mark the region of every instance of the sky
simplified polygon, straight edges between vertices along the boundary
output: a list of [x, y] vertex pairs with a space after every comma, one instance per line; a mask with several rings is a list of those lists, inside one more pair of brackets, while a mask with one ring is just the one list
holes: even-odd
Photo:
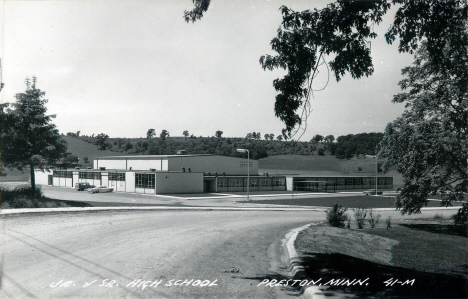
[[[259, 64], [260, 55], [274, 54], [269, 44], [281, 23], [280, 7], [284, 4], [295, 10], [301, 10], [324, 7], [329, 1], [240, 0], [236, 1], [214, 0], [205, 16], [194, 24], [184, 22], [183, 13], [193, 7], [192, 0], [166, 0], [18, 1], [5, 0], [0, 8], [3, 22], [0, 26], [2, 42], [1, 54], [3, 89], [0, 99], [2, 103], [15, 101], [15, 94], [25, 91], [25, 78], [36, 76], [38, 88], [46, 92], [48, 114], [56, 114], [54, 122], [61, 133], [81, 131], [85, 135], [104, 133], [112, 137], [145, 137], [148, 129], [153, 128], [159, 133], [165, 128], [173, 136], [181, 136], [184, 129], [196, 136], [213, 136], [217, 130], [223, 131], [223, 137], [243, 137], [252, 132], [280, 134], [284, 125], [274, 114], [275, 91], [271, 82], [285, 73], [280, 70], [264, 71]], [[372, 54], [375, 70], [371, 77], [354, 81], [348, 74], [338, 84], [332, 74], [325, 90], [316, 93], [311, 102], [312, 111], [307, 123], [307, 130], [300, 139], [307, 142], [316, 134], [337, 136], [367, 132], [383, 132], [385, 126], [404, 112], [404, 104], [391, 103], [393, 95], [399, 93], [398, 81], [402, 79], [401, 69], [411, 64], [412, 56], [398, 53], [397, 44], [387, 45], [383, 35], [394, 17], [389, 13], [377, 29], [379, 37], [372, 41]], [[320, 88], [327, 76], [323, 69], [314, 88]]]

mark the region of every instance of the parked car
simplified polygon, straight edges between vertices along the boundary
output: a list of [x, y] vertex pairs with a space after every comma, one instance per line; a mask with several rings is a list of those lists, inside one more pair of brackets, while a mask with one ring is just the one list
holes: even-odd
[[371, 189], [369, 190], [365, 190], [363, 193], [366, 195], [381, 195], [384, 193], [381, 191], [377, 191], [377, 193], [375, 189]]
[[106, 186], [97, 186], [99, 187], [95, 187], [87, 190], [88, 192], [93, 193], [97, 193], [112, 192], [113, 190], [113, 188], [110, 188]]
[[75, 185], [75, 189], [77, 189], [79, 191], [83, 191], [87, 189], [93, 188], [95, 187], [94, 185], [90, 185], [90, 184], [86, 182], [81, 182], [83, 183], [76, 183]]

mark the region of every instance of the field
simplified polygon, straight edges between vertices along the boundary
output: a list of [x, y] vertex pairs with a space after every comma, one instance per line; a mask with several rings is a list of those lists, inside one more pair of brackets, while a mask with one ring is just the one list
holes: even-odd
[[[94, 157], [111, 156], [125, 156], [129, 154], [127, 154], [118, 152], [114, 152], [109, 150], [98, 150], [97, 146], [93, 144], [84, 141], [80, 139], [66, 136], [61, 136], [68, 144], [68, 152], [70, 152], [76, 156], [80, 159], [80, 163], [84, 167], [88, 167], [86, 166], [92, 167], [92, 162]], [[88, 156], [90, 163], [83, 163], [83, 158]]]

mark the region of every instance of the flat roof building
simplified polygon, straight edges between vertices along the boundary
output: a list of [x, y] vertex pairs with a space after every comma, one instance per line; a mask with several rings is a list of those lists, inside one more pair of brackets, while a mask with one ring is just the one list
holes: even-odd
[[[36, 170], [36, 182], [40, 184], [58, 186], [74, 187], [76, 183], [87, 182], [96, 186], [102, 185], [114, 188], [115, 191], [155, 194], [197, 193], [208, 192], [233, 192], [246, 191], [248, 185], [250, 191], [320, 191], [333, 192], [337, 190], [360, 189], [369, 189], [375, 187], [375, 177], [341, 176], [317, 177], [308, 176], [258, 175], [258, 161], [241, 158], [213, 155], [180, 155], [147, 155], [98, 157], [94, 159], [94, 169], [81, 169], [55, 170], [47, 172]], [[379, 177], [377, 183], [378, 189], [393, 189], [393, 177]], [[247, 177], [247, 170], [249, 174], [249, 181]]]

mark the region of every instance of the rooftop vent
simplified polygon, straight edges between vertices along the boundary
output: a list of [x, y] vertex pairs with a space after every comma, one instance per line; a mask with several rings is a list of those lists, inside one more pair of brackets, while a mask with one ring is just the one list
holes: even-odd
[[187, 151], [185, 150], [178, 150], [177, 153], [177, 155], [186, 155], [187, 153]]
[[107, 168], [105, 167], [99, 167], [100, 170], [105, 170]]

